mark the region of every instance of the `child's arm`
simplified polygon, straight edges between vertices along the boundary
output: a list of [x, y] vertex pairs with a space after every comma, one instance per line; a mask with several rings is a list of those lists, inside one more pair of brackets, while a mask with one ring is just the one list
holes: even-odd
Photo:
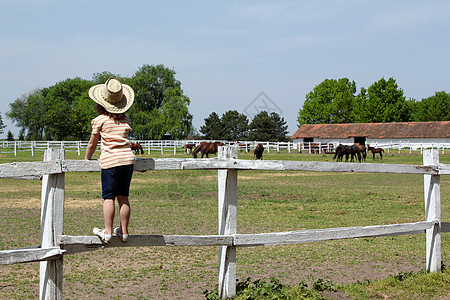
[[100, 134], [96, 133], [98, 134], [91, 134], [91, 136], [86, 149], [85, 159], [87, 160], [91, 159], [91, 158], [95, 151], [96, 150], [100, 135]]

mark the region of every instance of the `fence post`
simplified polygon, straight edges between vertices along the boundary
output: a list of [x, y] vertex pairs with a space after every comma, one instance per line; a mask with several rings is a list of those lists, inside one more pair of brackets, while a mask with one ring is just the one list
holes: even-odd
[[[440, 175], [424, 175], [425, 212], [426, 221], [431, 221], [436, 220], [439, 222], [432, 228], [426, 230], [426, 268], [427, 272], [437, 272], [441, 270], [441, 218], [440, 195]], [[423, 161], [424, 165], [439, 165], [439, 151], [437, 150], [424, 150], [423, 155]]]
[[[233, 169], [229, 169], [225, 170], [218, 170], [218, 204], [219, 226], [219, 235], [232, 235], [236, 234], [237, 220], [237, 170]], [[219, 246], [219, 299], [228, 299], [234, 297], [236, 294], [236, 246]], [[236, 147], [222, 146], [218, 148], [218, 159], [226, 159], [237, 158], [238, 151]]]
[[[64, 193], [65, 177], [64, 173], [50, 175], [44, 175], [42, 181], [41, 208], [41, 248], [59, 247], [59, 236], [63, 234]], [[40, 262], [40, 299], [62, 299], [63, 267], [63, 258], [62, 255], [56, 259]], [[64, 150], [60, 149], [52, 149], [50, 148], [45, 151], [44, 158], [45, 161], [52, 160], [64, 160]]]

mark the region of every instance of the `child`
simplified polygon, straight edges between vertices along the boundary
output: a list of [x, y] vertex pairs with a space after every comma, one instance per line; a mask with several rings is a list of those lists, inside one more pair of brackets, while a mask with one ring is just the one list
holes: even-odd
[[[91, 87], [89, 91], [89, 97], [98, 104], [96, 108], [99, 115], [91, 121], [92, 131], [90, 139], [86, 150], [85, 159], [89, 160], [95, 152], [98, 142], [101, 136], [101, 152], [99, 162], [101, 169], [102, 195], [103, 203], [104, 229], [94, 228], [93, 233], [101, 238], [103, 243], [107, 243], [111, 242], [113, 232], [124, 242], [128, 242], [128, 225], [130, 217], [129, 190], [133, 171], [136, 158], [129, 145], [128, 135], [132, 131], [130, 119], [123, 114], [132, 106], [134, 98], [134, 91], [128, 85], [122, 84], [116, 78], [109, 78], [106, 83]], [[113, 226], [115, 211], [115, 205], [114, 201], [116, 197], [119, 205], [120, 226], [113, 230]]]

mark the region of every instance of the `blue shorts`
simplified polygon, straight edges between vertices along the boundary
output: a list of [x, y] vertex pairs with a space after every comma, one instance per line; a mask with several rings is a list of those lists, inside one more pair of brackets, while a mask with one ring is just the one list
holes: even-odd
[[129, 165], [114, 167], [110, 168], [101, 170], [102, 196], [103, 199], [113, 199], [117, 196], [129, 196], [130, 185], [134, 168], [133, 164]]

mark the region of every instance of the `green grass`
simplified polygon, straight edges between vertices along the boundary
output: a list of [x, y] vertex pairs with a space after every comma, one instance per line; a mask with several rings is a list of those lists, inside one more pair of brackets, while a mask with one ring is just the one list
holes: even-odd
[[[413, 222], [424, 221], [423, 176], [408, 174], [385, 174], [278, 171], [238, 171], [238, 233], [254, 233]], [[239, 248], [237, 255], [237, 275], [239, 279], [277, 278], [285, 285], [297, 285], [304, 281], [310, 285], [319, 279], [332, 280], [340, 290], [361, 299], [386, 295], [395, 299], [404, 291], [415, 300], [427, 294], [431, 298], [448, 291], [448, 275], [425, 274], [421, 272], [425, 266], [425, 235], [404, 236], [369, 238], [280, 246]], [[203, 290], [214, 288], [217, 282], [217, 247], [156, 247], [146, 248], [108, 249], [64, 257], [64, 294], [66, 299], [75, 299], [88, 295], [93, 299], [118, 297], [133, 294], [132, 298], [156, 298], [170, 294], [174, 299], [189, 292], [200, 296]], [[130, 234], [218, 234], [217, 170], [178, 170], [174, 171], [150, 171], [134, 174], [130, 195], [132, 210]], [[0, 250], [40, 245], [40, 181], [1, 179], [0, 200], [3, 216], [0, 220]], [[66, 173], [65, 214], [65, 235], [91, 235], [92, 228], [102, 225], [102, 205], [99, 172]], [[1, 266], [0, 298], [36, 298], [39, 282], [39, 263]], [[332, 155], [315, 155], [272, 151], [263, 155], [264, 160], [291, 160], [332, 161]], [[422, 164], [421, 153], [391, 152], [382, 161], [386, 164]], [[450, 220], [449, 176], [441, 176], [442, 221]], [[43, 152], [37, 152], [33, 158], [30, 152], [19, 152], [18, 156], [0, 153], [0, 163], [27, 161], [43, 161]], [[442, 234], [442, 260], [449, 265], [450, 243], [448, 234]], [[413, 271], [415, 275], [397, 282], [392, 278]], [[66, 152], [66, 159], [83, 159], [75, 152]], [[252, 160], [252, 154], [239, 151], [239, 158]], [[441, 162], [450, 164], [450, 154], [439, 157]], [[142, 157], [174, 157], [156, 153]], [[368, 163], [380, 163], [369, 156]], [[175, 157], [190, 157], [180, 152]]]

